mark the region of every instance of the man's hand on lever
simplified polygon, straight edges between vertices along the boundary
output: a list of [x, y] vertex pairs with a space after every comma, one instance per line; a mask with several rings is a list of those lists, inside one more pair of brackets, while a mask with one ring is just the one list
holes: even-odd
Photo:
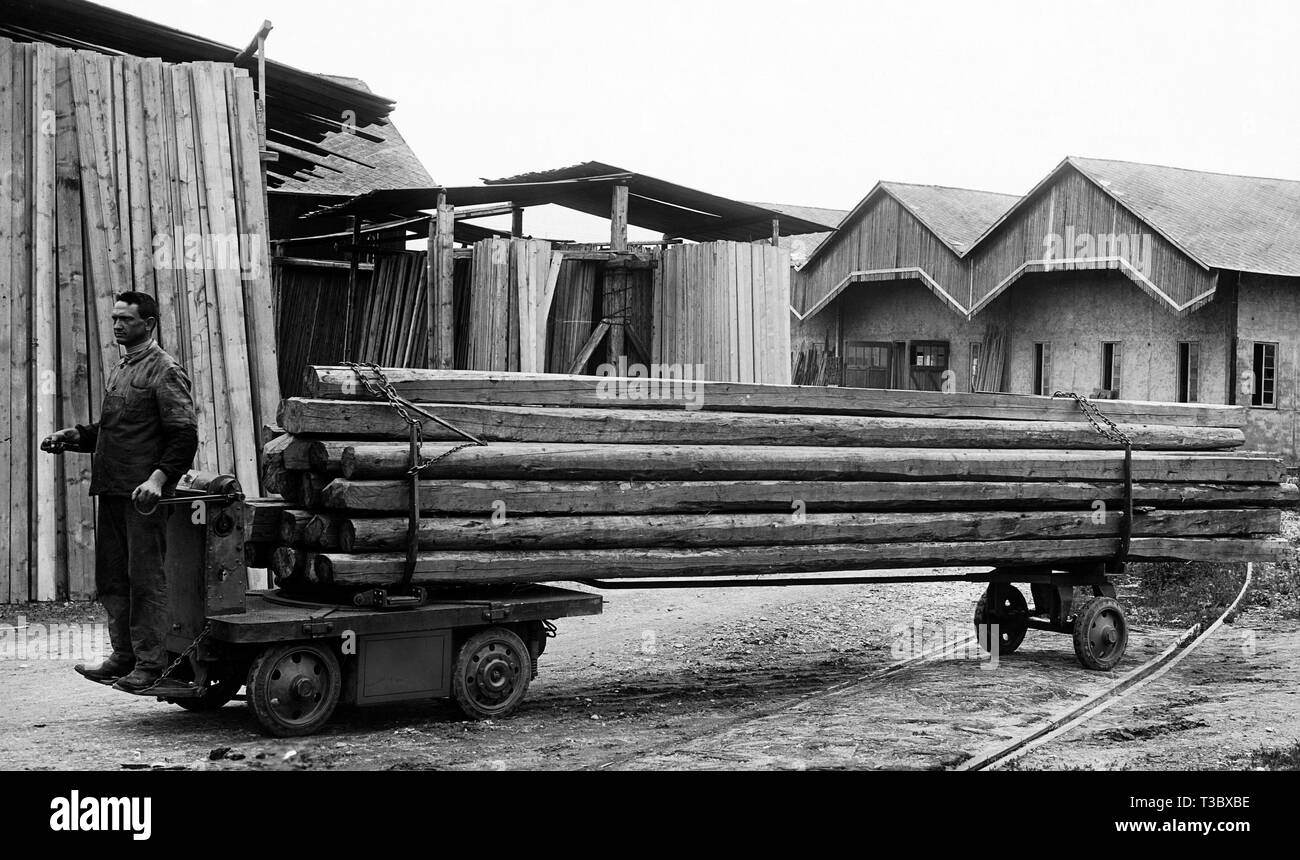
[[67, 447], [77, 445], [80, 441], [80, 432], [75, 428], [67, 428], [57, 431], [44, 439], [41, 444], [41, 450], [53, 454], [62, 454]]
[[159, 470], [155, 470], [148, 479], [137, 487], [133, 492], [131, 497], [137, 511], [146, 516], [153, 513], [160, 501], [165, 480], [165, 474]]

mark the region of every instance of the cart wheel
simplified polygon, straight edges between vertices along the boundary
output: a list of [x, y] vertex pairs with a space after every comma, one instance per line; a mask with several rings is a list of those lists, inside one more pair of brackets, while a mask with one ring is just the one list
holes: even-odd
[[188, 711], [195, 712], [215, 711], [223, 707], [233, 699], [244, 684], [246, 675], [237, 664], [227, 662], [223, 662], [212, 667], [210, 675], [209, 685], [199, 698], [185, 698], [168, 700]]
[[1085, 668], [1102, 671], [1110, 671], [1123, 659], [1127, 644], [1127, 622], [1122, 609], [1116, 600], [1109, 598], [1097, 598], [1089, 601], [1081, 608], [1074, 620], [1073, 637], [1074, 650], [1080, 662]]
[[1024, 596], [1014, 585], [1003, 583], [990, 583], [977, 604], [974, 615], [974, 622], [981, 649], [990, 653], [989, 633], [992, 625], [998, 625], [999, 655], [1012, 654], [1021, 645], [1028, 629], [1028, 609]]
[[525, 696], [532, 672], [530, 654], [523, 640], [508, 628], [496, 627], [479, 632], [469, 638], [458, 652], [452, 683], [456, 701], [465, 715], [473, 719], [503, 718], [515, 712]]
[[328, 647], [318, 644], [292, 643], [267, 648], [260, 652], [251, 665], [248, 677], [248, 700], [258, 721], [269, 734], [280, 738], [312, 734], [328, 721], [338, 702], [341, 689], [341, 670], [338, 658]]

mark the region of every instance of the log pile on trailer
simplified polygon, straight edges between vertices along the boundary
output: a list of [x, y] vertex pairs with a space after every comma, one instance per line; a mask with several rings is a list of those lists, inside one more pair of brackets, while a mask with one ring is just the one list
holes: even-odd
[[[1131, 441], [1131, 527], [1125, 542], [1125, 450], [1095, 430], [1074, 400], [1057, 398], [703, 383], [689, 392], [672, 381], [427, 370], [384, 370], [393, 392], [446, 422], [424, 421], [413, 584], [433, 586], [630, 578], [734, 576], [919, 567], [1006, 566], [1110, 561], [1127, 545], [1127, 560], [1269, 561], [1281, 551], [1280, 511], [1298, 500], [1277, 457], [1236, 451], [1243, 444], [1240, 409], [1207, 405], [1107, 402], [1103, 408]], [[369, 397], [354, 368], [312, 367], [306, 371], [305, 397], [283, 401], [280, 421], [287, 433], [266, 447], [266, 482], [293, 506], [282, 511], [272, 570], [281, 586], [375, 588], [401, 584], [407, 563], [411, 485], [408, 425], [388, 402]]]

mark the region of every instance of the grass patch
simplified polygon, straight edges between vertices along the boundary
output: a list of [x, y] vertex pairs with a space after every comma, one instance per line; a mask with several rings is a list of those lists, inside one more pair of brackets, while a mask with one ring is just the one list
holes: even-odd
[[1261, 747], [1251, 752], [1250, 765], [1252, 769], [1261, 769], [1275, 771], [1295, 771], [1300, 770], [1300, 740], [1292, 743], [1290, 747], [1275, 748]]

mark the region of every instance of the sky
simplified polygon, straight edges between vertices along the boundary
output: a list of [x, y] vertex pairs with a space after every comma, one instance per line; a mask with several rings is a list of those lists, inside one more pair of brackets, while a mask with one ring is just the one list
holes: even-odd
[[[265, 18], [274, 23], [267, 56], [309, 71], [358, 77], [398, 104], [393, 120], [437, 182], [451, 186], [594, 159], [740, 200], [850, 209], [880, 179], [1024, 194], [1067, 155], [1121, 159], [1213, 171], [1300, 180], [1300, 4], [1293, 2], [973, 2], [808, 0], [725, 2], [702, 0], [578, 0], [465, 2], [376, 0], [348, 4], [334, 0], [98, 0], [113, 7], [238, 47], [244, 47]], [[599, 239], [607, 227], [597, 220], [530, 213], [526, 232], [580, 240]]]

